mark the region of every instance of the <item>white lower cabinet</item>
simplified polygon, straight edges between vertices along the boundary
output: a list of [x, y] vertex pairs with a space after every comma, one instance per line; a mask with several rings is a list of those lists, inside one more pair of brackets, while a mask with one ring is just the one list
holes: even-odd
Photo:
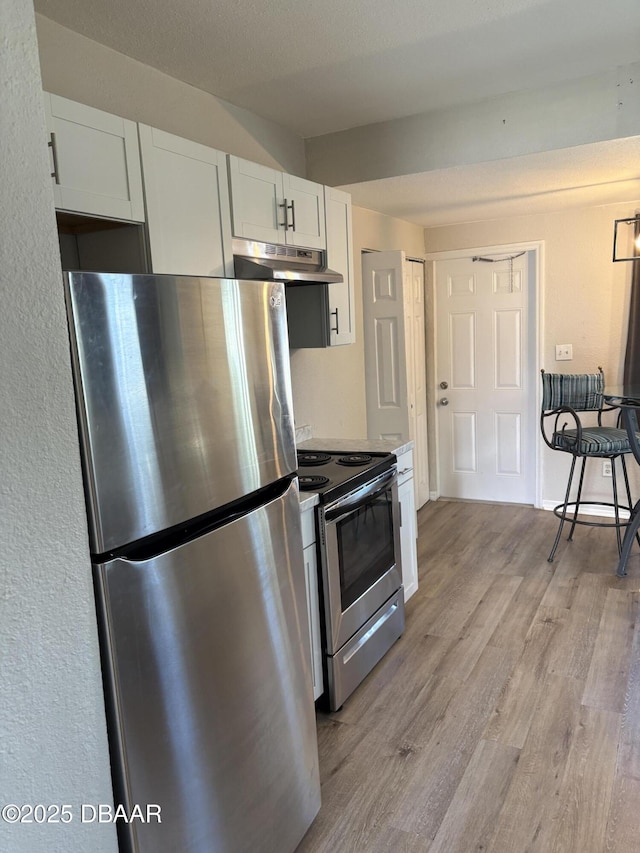
[[303, 552], [309, 624], [309, 631], [311, 654], [311, 668], [314, 700], [319, 698], [322, 694], [324, 689], [323, 679], [321, 637], [320, 630], [320, 608], [318, 586], [318, 580], [315, 527], [315, 509], [312, 507], [301, 514], [302, 524]]
[[233, 261], [226, 154], [198, 143], [140, 124], [139, 129], [152, 269], [154, 273], [202, 276], [233, 277]]
[[418, 590], [417, 536], [417, 520], [415, 502], [413, 470], [413, 455], [411, 450], [398, 455], [398, 496], [400, 507], [400, 543], [402, 567], [402, 575], [405, 602]]

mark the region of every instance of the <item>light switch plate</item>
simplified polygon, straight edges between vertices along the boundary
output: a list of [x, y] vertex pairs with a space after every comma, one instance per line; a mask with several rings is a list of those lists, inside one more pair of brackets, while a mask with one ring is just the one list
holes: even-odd
[[557, 361], [568, 360], [572, 360], [573, 356], [572, 348], [572, 344], [563, 344], [555, 346], [555, 360]]

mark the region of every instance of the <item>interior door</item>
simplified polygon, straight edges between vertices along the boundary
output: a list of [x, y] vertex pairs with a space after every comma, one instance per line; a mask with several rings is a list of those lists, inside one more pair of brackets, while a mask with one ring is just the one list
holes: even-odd
[[534, 503], [533, 432], [535, 399], [529, 367], [531, 362], [528, 301], [529, 285], [528, 278], [529, 252], [518, 257], [491, 262], [466, 258], [436, 262], [436, 384], [439, 480], [441, 496], [466, 499]]
[[365, 329], [365, 366], [367, 397], [367, 420], [369, 437], [394, 440], [408, 440], [410, 436], [409, 402], [408, 398], [404, 292], [405, 254], [400, 251], [366, 253], [362, 259], [363, 297], [363, 309]]
[[424, 265], [421, 261], [407, 260], [408, 276], [407, 276], [411, 294], [408, 315], [412, 331], [410, 338], [411, 342], [413, 366], [412, 371], [412, 398], [410, 412], [413, 430], [412, 435], [414, 442], [414, 479], [416, 507], [421, 508], [429, 499], [428, 451], [427, 440], [427, 405], [426, 382], [425, 304]]
[[365, 328], [365, 378], [366, 382], [368, 437], [414, 442], [416, 508], [420, 508], [429, 498], [426, 398], [426, 377], [424, 268], [422, 263], [408, 260], [403, 251], [367, 252], [362, 259], [364, 324]]

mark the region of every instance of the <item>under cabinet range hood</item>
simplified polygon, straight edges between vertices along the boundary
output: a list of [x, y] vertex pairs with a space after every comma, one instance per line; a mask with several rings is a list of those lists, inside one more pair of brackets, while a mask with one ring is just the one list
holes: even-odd
[[238, 279], [253, 279], [267, 281], [281, 281], [287, 284], [339, 283], [343, 281], [343, 275], [327, 268], [325, 264], [325, 253], [321, 250], [299, 248], [234, 238], [233, 243], [235, 274]]
[[290, 349], [309, 348], [324, 348], [332, 345], [332, 332], [338, 334], [338, 309], [332, 310], [331, 290], [344, 280], [342, 274], [326, 268], [325, 253], [321, 250], [299, 248], [234, 238], [233, 245], [235, 275], [237, 279], [284, 282], [289, 343]]

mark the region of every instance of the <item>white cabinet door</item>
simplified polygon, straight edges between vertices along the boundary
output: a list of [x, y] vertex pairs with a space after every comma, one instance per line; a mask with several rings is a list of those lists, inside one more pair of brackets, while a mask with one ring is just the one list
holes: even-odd
[[314, 182], [284, 173], [282, 173], [282, 193], [287, 215], [287, 223], [284, 233], [285, 243], [292, 246], [319, 249], [324, 249], [326, 245], [324, 187]]
[[286, 210], [282, 193], [281, 172], [228, 154], [232, 210], [232, 225], [233, 235], [240, 238], [251, 239], [261, 242], [282, 243], [283, 239]]
[[414, 492], [414, 481], [412, 476], [408, 476], [399, 480], [398, 493], [401, 520], [400, 531], [400, 541], [402, 568], [402, 575], [404, 590], [404, 600], [406, 601], [418, 590], [417, 537], [417, 523]]
[[204, 276], [233, 276], [233, 259], [226, 154], [208, 147], [144, 125], [139, 125], [139, 130], [152, 269], [155, 273]]
[[354, 269], [352, 230], [351, 197], [348, 193], [329, 187], [324, 187], [327, 249], [327, 267], [342, 274], [344, 282], [332, 284], [329, 289], [331, 324], [330, 340], [332, 346], [355, 343]]
[[49, 142], [55, 207], [60, 210], [130, 221], [144, 222], [144, 210], [139, 151], [135, 122], [44, 92], [47, 127], [50, 137]]
[[271, 168], [230, 155], [228, 159], [231, 194], [233, 235], [240, 238], [306, 248], [324, 249], [326, 245], [323, 186], [316, 183], [280, 172]]

